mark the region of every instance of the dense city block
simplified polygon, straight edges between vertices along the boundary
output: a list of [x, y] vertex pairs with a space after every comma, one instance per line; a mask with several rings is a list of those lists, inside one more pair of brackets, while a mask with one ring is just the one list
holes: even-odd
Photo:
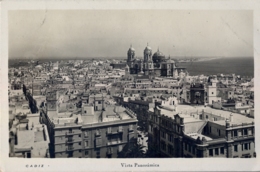
[[[126, 54], [126, 58], [121, 60], [109, 59], [67, 60], [18, 60], [9, 64], [9, 83], [8, 87], [9, 103], [9, 156], [25, 158], [156, 158], [160, 157], [203, 158], [251, 158], [256, 157], [255, 148], [254, 101], [254, 77], [246, 77], [234, 74], [196, 75], [191, 77], [187, 68], [181, 66], [186, 61], [166, 56], [158, 49], [154, 54], [148, 44], [143, 52], [143, 57], [137, 59], [135, 50], [131, 45]], [[195, 63], [201, 63], [197, 59]]]

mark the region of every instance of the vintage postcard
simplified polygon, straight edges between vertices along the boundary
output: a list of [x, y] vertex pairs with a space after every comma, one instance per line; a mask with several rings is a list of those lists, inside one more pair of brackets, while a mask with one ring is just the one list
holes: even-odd
[[260, 24], [259, 26], [260, 3], [256, 1], [94, 1], [41, 1], [37, 2], [21, 1], [4, 2], [2, 4], [1, 21], [2, 25], [1, 40], [1, 146], [0, 171], [7, 171], [218, 171], [238, 170], [247, 171], [260, 170], [259, 159], [258, 114], [259, 110], [258, 101]]

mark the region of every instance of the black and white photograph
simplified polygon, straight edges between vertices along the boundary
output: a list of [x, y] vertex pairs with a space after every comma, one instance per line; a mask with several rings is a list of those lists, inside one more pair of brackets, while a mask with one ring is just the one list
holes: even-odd
[[[26, 160], [24, 166], [31, 169], [35, 166], [40, 168], [41, 164], [30, 163], [26, 159], [58, 159], [66, 160], [72, 158], [80, 162], [89, 161], [93, 159], [107, 161], [111, 159], [118, 160], [118, 169], [139, 171], [141, 166], [145, 170], [159, 169], [161, 160], [173, 161], [187, 159], [210, 159], [215, 158], [219, 159], [250, 158], [254, 161], [258, 158], [255, 124], [255, 72], [254, 23], [254, 11], [242, 9], [231, 10], [225, 9], [204, 10], [192, 9], [109, 9], [20, 9], [7, 11], [7, 56], [6, 73], [8, 83], [2, 87], [8, 94], [8, 108], [5, 115], [8, 120], [8, 128], [4, 132], [8, 136], [6, 151], [9, 161]], [[140, 157], [146, 162], [139, 161]], [[135, 162], [124, 161], [130, 159]]]

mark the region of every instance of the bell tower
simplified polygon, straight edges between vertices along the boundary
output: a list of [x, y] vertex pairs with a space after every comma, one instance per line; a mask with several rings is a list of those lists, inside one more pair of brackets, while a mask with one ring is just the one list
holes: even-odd
[[144, 51], [144, 73], [145, 75], [149, 75], [151, 72], [152, 69], [153, 71], [153, 66], [152, 55], [152, 51], [151, 47], [148, 46], [148, 42], [147, 45]]
[[131, 62], [133, 59], [134, 61], [135, 55], [135, 49], [131, 46], [133, 45], [131, 45], [127, 53], [127, 63], [129, 67]]
[[150, 48], [147, 42], [147, 45], [144, 51], [144, 62], [146, 62], [150, 60], [152, 60], [152, 51], [151, 46]]

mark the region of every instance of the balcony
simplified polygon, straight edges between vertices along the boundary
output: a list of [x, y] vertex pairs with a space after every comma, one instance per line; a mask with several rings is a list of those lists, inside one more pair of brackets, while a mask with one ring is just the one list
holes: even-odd
[[123, 130], [119, 130], [119, 129], [116, 131], [107, 131], [107, 135], [119, 134], [123, 132]]
[[74, 139], [69, 139], [65, 142], [68, 143], [72, 143], [76, 140]]
[[123, 133], [123, 128], [119, 128], [118, 131], [118, 133]]
[[101, 136], [101, 133], [100, 132], [96, 132], [95, 135], [97, 137]]
[[74, 135], [81, 134], [81, 131], [76, 131], [78, 132], [72, 131], [70, 132], [66, 132], [66, 136]]
[[71, 146], [67, 148], [66, 151], [73, 151], [75, 149], [73, 148], [75, 147]]
[[131, 132], [135, 130], [133, 128], [129, 128], [128, 131]]
[[115, 141], [108, 141], [107, 144], [108, 146], [112, 145], [116, 145], [122, 143], [122, 141], [121, 140], [117, 140]]

